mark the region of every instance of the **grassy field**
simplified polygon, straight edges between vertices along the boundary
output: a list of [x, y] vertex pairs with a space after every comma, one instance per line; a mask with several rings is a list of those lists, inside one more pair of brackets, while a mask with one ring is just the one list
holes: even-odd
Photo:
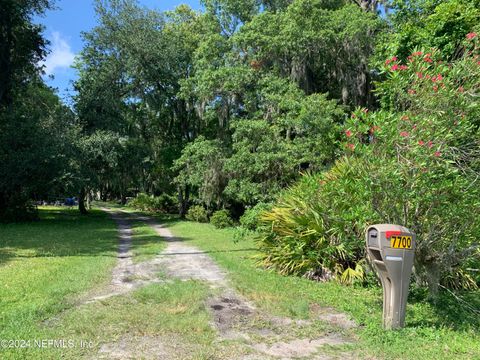
[[[45, 321], [72, 307], [83, 293], [105, 285], [110, 279], [110, 271], [116, 262], [117, 240], [117, 233], [115, 225], [102, 211], [92, 211], [90, 216], [82, 217], [75, 209], [42, 208], [40, 212], [41, 220], [36, 222], [16, 224], [0, 224], [0, 339], [6, 340], [27, 339], [49, 339], [52, 334], [43, 326]], [[12, 349], [0, 349], [0, 358], [20, 358], [24, 350]]]
[[154, 230], [147, 224], [143, 222], [139, 221], [132, 221], [132, 228], [133, 231], [132, 236], [132, 245], [131, 249], [134, 263], [137, 263], [150, 260], [152, 259], [166, 247], [165, 242], [161, 241]]
[[[379, 288], [346, 287], [333, 283], [318, 283], [295, 277], [286, 277], [259, 269], [255, 265], [255, 242], [251, 239], [245, 239], [236, 243], [232, 241], [234, 234], [234, 229], [219, 230], [208, 224], [201, 224], [164, 218], [160, 219], [166, 222], [174, 234], [190, 244], [197, 246], [206, 251], [223, 267], [229, 271], [229, 275], [235, 287], [248, 298], [254, 301], [257, 306], [275, 314], [301, 318], [314, 317], [317, 305], [335, 308], [348, 314], [360, 325], [356, 332], [358, 339], [356, 350], [362, 358], [391, 359], [480, 359], [480, 316], [463, 306], [449, 294], [444, 294], [437, 307], [426, 302], [424, 293], [420, 291], [412, 291], [409, 300], [405, 330], [385, 332], [381, 327], [382, 305], [382, 294]], [[471, 307], [480, 308], [480, 292], [462, 295]]]

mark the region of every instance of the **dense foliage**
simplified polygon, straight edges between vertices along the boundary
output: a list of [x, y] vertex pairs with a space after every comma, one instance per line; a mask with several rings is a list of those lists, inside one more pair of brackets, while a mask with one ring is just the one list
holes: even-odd
[[151, 211], [163, 213], [171, 213], [175, 212], [176, 208], [176, 199], [171, 196], [167, 194], [162, 194], [158, 196], [151, 196], [144, 193], [138, 193], [137, 196], [128, 202], [128, 205], [136, 209], [144, 211]]
[[203, 223], [207, 223], [209, 221], [208, 216], [208, 214], [206, 210], [203, 206], [197, 205], [195, 205], [190, 207], [186, 215], [186, 219], [189, 220]]
[[361, 7], [341, 1], [300, 1], [280, 3], [205, 1], [205, 13], [196, 13], [184, 5], [171, 12], [161, 13], [141, 8], [133, 1], [96, 2], [99, 25], [85, 36], [86, 45], [77, 65], [81, 76], [77, 83], [76, 111], [83, 126], [84, 138], [110, 133], [120, 141], [114, 147], [106, 137], [106, 148], [115, 150], [117, 156], [103, 152], [96, 157], [107, 171], [98, 171], [98, 163], [85, 165], [81, 174], [86, 191], [99, 190], [107, 196], [126, 196], [138, 191], [155, 194], [177, 192], [180, 214], [185, 215], [191, 203], [200, 202], [210, 211], [226, 208], [237, 218], [249, 207], [260, 201], [271, 201], [279, 191], [296, 180], [303, 170], [320, 171], [333, 163], [344, 113], [340, 103], [350, 106], [374, 103], [368, 61], [373, 51], [375, 34], [384, 26], [375, 12], [365, 12]]
[[0, 5], [1, 10], [0, 19], [0, 221], [9, 221], [36, 217], [36, 212], [31, 200], [42, 198], [61, 193], [70, 178], [68, 168], [72, 154], [72, 142], [76, 131], [73, 115], [69, 109], [63, 105], [55, 93], [43, 83], [39, 76], [40, 66], [38, 62], [44, 58], [46, 49], [46, 40], [41, 36], [42, 27], [32, 23], [32, 16], [43, 13], [51, 5], [49, 1], [21, 1], [1, 0]]
[[251, 230], [253, 231], [258, 230], [261, 225], [260, 218], [264, 212], [271, 209], [272, 205], [268, 203], [258, 203], [254, 206], [246, 209], [244, 213], [240, 218], [239, 221], [241, 225], [244, 229]]

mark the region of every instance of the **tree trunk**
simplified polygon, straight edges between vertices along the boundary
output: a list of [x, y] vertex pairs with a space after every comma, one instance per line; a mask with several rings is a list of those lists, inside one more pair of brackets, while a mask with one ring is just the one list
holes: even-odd
[[1, 222], [2, 218], [6, 211], [7, 202], [6, 201], [6, 197], [3, 192], [0, 192], [0, 220]]
[[107, 187], [102, 187], [101, 191], [100, 196], [101, 201], [106, 202], [107, 200], [107, 194], [108, 190]]
[[122, 192], [121, 195], [121, 205], [126, 205], [127, 201], [126, 196], [124, 192]]
[[179, 210], [179, 214], [181, 218], [184, 218], [186, 214], [188, 205], [189, 197], [189, 188], [186, 184], [183, 190], [181, 186], [178, 187], [178, 192]]
[[78, 205], [80, 213], [84, 215], [88, 213], [86, 206], [85, 200], [86, 196], [86, 191], [84, 187], [82, 187], [79, 194]]
[[438, 263], [431, 263], [425, 266], [426, 276], [426, 280], [428, 288], [428, 299], [434, 302], [436, 302], [438, 298], [440, 278], [440, 267]]

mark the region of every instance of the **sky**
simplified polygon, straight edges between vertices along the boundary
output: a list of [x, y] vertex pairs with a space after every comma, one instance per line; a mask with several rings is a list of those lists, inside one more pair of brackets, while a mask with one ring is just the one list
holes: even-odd
[[[75, 70], [71, 68], [76, 55], [81, 51], [83, 44], [81, 36], [81, 32], [91, 30], [96, 24], [96, 19], [94, 11], [93, 0], [56, 0], [56, 9], [47, 11], [45, 15], [41, 17], [37, 17], [34, 21], [45, 26], [44, 35], [50, 42], [49, 48], [50, 52], [44, 62], [46, 74], [44, 78], [48, 85], [58, 89], [58, 94], [63, 98], [66, 103], [70, 103], [70, 96], [73, 95], [73, 89], [72, 82], [77, 78]], [[137, 0], [140, 4], [149, 8], [161, 11], [172, 10], [177, 6], [181, 4], [186, 4], [195, 9], [200, 10], [200, 0]]]

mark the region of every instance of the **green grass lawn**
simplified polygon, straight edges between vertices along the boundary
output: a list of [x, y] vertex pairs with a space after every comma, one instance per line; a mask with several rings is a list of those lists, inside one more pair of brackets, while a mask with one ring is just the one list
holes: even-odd
[[[0, 339], [44, 339], [48, 332], [42, 326], [43, 321], [48, 320], [57, 314], [72, 307], [81, 294], [110, 282], [110, 271], [116, 262], [116, 255], [118, 238], [115, 224], [105, 213], [93, 210], [89, 216], [80, 216], [76, 209], [40, 208], [40, 221], [25, 223], [0, 225]], [[0, 349], [0, 358], [21, 358], [22, 351], [15, 349]]]
[[67, 359], [88, 358], [98, 358], [100, 353], [106, 359], [111, 358], [109, 350], [118, 353], [124, 345], [127, 355], [123, 358], [131, 358], [132, 354], [140, 360], [155, 351], [160, 359], [162, 353], [168, 354], [169, 358], [188, 359], [223, 359], [226, 349], [215, 343], [216, 334], [210, 323], [212, 317], [205, 306], [205, 301], [208, 296], [208, 286], [196, 281], [174, 281], [163, 284], [152, 284], [121, 296], [117, 296], [101, 301], [80, 306], [64, 313], [49, 331], [68, 339], [87, 339], [93, 342], [93, 349], [74, 348], [62, 350], [62, 356]]
[[132, 236], [132, 244], [131, 248], [132, 254], [132, 259], [134, 263], [137, 263], [150, 260], [154, 258], [158, 254], [166, 247], [166, 243], [159, 238], [155, 231], [152, 227], [145, 223], [140, 221], [132, 221], [132, 228], [133, 231]]
[[[381, 326], [382, 308], [382, 293], [380, 288], [367, 288], [343, 286], [335, 283], [319, 283], [300, 278], [283, 276], [256, 268], [254, 258], [256, 253], [254, 240], [248, 239], [233, 243], [234, 229], [219, 230], [210, 225], [177, 220], [173, 218], [159, 217], [166, 222], [174, 234], [190, 244], [194, 245], [208, 252], [221, 266], [229, 271], [229, 276], [234, 286], [244, 295], [255, 302], [257, 306], [275, 314], [301, 318], [313, 317], [316, 305], [332, 307], [351, 315], [360, 326], [356, 331], [358, 339], [356, 350], [361, 358], [408, 359], [480, 359], [480, 317], [462, 306], [451, 295], [445, 294], [437, 307], [426, 302], [425, 295], [420, 291], [413, 291], [410, 296], [405, 329], [394, 331], [384, 331]], [[463, 295], [472, 307], [480, 308], [480, 292]]]

